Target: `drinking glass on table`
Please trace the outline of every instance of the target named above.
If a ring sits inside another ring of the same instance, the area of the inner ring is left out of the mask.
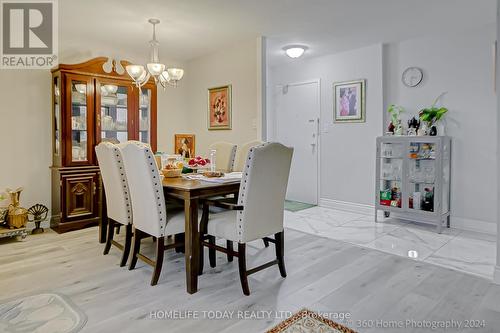
[[[215,172],[216,170],[216,150],[214,149],[213,148],[210,152],[210,170],[211,172]]]

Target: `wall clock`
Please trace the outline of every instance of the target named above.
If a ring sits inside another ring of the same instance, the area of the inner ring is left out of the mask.
[[[409,67],[403,72],[402,77],[402,81],[405,86],[410,87],[415,87],[419,85],[422,82],[423,78],[423,72],[420,68],[416,67]]]

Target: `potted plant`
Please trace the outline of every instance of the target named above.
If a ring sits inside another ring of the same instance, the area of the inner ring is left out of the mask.
[[[405,110],[403,107],[396,105],[393,104],[388,107],[388,110],[387,110],[391,117],[391,121],[388,128],[388,132],[389,132],[396,135],[402,135],[402,128],[400,116]]]
[[[437,135],[436,125],[443,117],[448,111],[448,109],[444,107],[435,107],[439,99],[447,93],[443,93],[437,97],[433,104],[430,108],[425,108],[420,111],[419,114],[420,119],[427,124],[427,128],[429,129],[429,135],[433,136]]]

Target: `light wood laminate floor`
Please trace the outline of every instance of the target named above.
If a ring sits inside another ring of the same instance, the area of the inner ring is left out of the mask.
[[[285,256],[288,277],[282,280],[276,266],[249,277],[251,296],[245,298],[241,291],[237,270],[237,260],[228,264],[224,255],[218,254],[218,266],[212,270],[206,263],[205,272],[199,279],[199,293],[188,295],[185,290],[184,257],[172,251],[167,252],[163,271],[158,286],[149,286],[152,269],[139,261],[136,269],[132,271],[118,267],[120,252],[114,247],[108,256],[102,256],[103,245],[97,243],[97,228],[92,228],[60,235],[50,232],[30,237],[24,242],[1,240],[0,245],[0,302],[19,296],[44,291],[56,291],[69,297],[89,316],[84,332],[262,332],[280,321],[275,312],[268,316],[264,311],[296,311],[303,307],[331,313],[345,312],[351,315],[350,327],[361,332],[431,332],[429,328],[407,327],[406,320],[414,320],[416,325],[424,324],[422,320],[440,322],[454,320],[463,325],[470,319],[484,320],[486,326],[475,329],[449,329],[445,332],[500,332],[500,287],[485,279],[426,263],[420,262],[330,239],[323,238],[286,229]],[[151,319],[152,314],[166,314],[172,310],[185,316],[190,311],[199,316],[215,314],[202,311],[235,311],[231,319]],[[249,245],[248,253],[249,268],[274,257],[274,247],[264,249],[261,241]],[[251,311],[240,314],[260,316],[264,319],[238,319],[238,311]],[[404,328],[382,328],[381,325],[398,325],[404,323]],[[144,244],[151,244],[151,240],[144,240]],[[360,323],[370,327],[361,328]]]

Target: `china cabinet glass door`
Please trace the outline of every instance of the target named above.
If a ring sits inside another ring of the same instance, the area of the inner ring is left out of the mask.
[[[61,92],[60,88],[61,84],[59,74],[53,77],[53,120],[53,154],[57,156],[61,155],[60,154],[61,140],[61,125],[60,127],[61,121]]]
[[[132,89],[129,85],[122,84],[118,81],[96,81],[97,111],[97,142],[106,141],[117,144],[134,138],[132,134],[131,125],[130,127],[132,111],[131,105],[132,99],[131,97]]]
[[[151,143],[151,110],[152,90],[147,88],[141,88],[139,96],[139,135],[138,140],[144,143]]]
[[[379,163],[380,175],[380,181],[378,185],[379,189],[379,204],[383,206],[387,206],[395,208],[402,208],[403,179],[404,143],[382,143],[378,149],[377,163]]]
[[[76,75],[67,75],[68,82],[66,88],[69,90],[67,94],[67,101],[70,105],[71,115],[71,119],[68,125],[69,129],[67,132],[71,133],[66,141],[67,148],[67,164],[90,164],[92,161],[92,155],[91,151],[92,145],[92,133],[93,87],[92,81],[88,77]]]
[[[435,208],[434,198],[435,196],[435,184],[437,177],[437,171],[436,157],[438,146],[435,142],[430,143],[422,142],[409,142],[408,155],[409,160],[408,171],[408,208],[411,210],[416,210],[430,212],[434,212]]]

